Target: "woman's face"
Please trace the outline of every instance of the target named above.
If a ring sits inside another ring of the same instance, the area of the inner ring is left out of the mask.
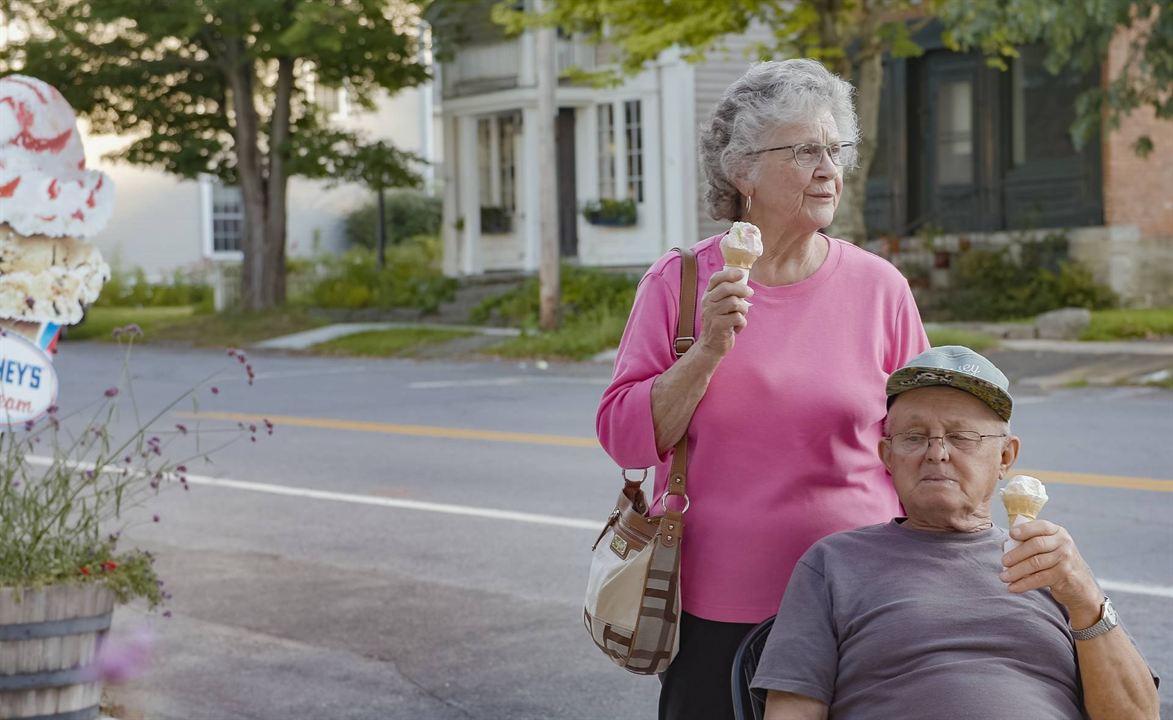
[[[774,150],[758,155],[758,176],[741,189],[743,193],[753,195],[749,220],[773,233],[812,233],[831,224],[842,192],[842,169],[832,163],[826,151],[816,167],[798,167],[791,150]],[[828,109],[804,122],[780,126],[766,136],[760,149],[807,143],[827,145],[841,140],[835,120]]]

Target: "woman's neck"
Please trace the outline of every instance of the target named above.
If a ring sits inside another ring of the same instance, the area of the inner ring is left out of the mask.
[[[827,256],[829,247],[827,242],[819,232],[806,233],[799,235],[788,235],[784,233],[772,233],[765,227],[761,227],[764,253],[753,265],[750,276],[754,281],[767,286],[776,286],[793,284],[805,279],[816,272]]]

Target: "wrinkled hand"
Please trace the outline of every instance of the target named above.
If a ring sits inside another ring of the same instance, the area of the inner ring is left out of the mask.
[[[738,282],[740,275],[739,270],[723,270],[716,273],[710,278],[707,289],[702,298],[702,328],[700,342],[703,348],[722,358],[733,349],[735,335],[747,325],[747,315],[750,305],[746,299],[753,295],[753,290]]]
[[[1098,618],[1103,597],[1091,571],[1079,552],[1066,528],[1045,520],[1035,520],[1011,528],[1011,537],[1023,543],[1004,555],[1001,562],[1006,569],[999,575],[1011,592],[1020,593],[1042,588],[1049,588],[1054,598],[1067,608],[1075,626],[1076,614]]]

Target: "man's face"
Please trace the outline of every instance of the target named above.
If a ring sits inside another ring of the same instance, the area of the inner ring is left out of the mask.
[[[945,531],[971,531],[990,525],[990,500],[997,484],[1017,457],[1018,437],[985,437],[975,448],[959,449],[941,438],[948,433],[967,431],[987,435],[1006,434],[1006,425],[986,404],[968,392],[941,386],[916,389],[900,394],[889,411],[887,435],[894,439],[881,441],[879,448],[881,459],[891,475],[897,492],[907,512],[910,526]],[[909,433],[931,437],[925,448],[911,452],[900,436]]]

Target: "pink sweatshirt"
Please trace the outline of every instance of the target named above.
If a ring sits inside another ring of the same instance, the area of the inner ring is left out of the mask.
[[[754,282],[747,327],[737,336],[733,350],[722,360],[690,422],[687,492],[692,504],[685,516],[681,578],[683,610],[708,620],[755,624],[776,612],[795,563],[812,543],[833,532],[884,522],[901,513],[898,499],[876,452],[886,411],[885,382],[888,374],[929,346],[908,282],[888,262],[848,243],[827,237],[830,253],[812,276],[792,285],[769,287]],[[643,277],[618,353],[612,384],[605,390],[596,419],[601,446],[624,468],[656,467],[655,496],[658,502],[670,464],[671,449],[662,457],[656,452],[650,395],[653,380],[673,364],[672,342],[677,324],[681,260],[672,252],[655,263]],[[698,262],[697,338],[701,329],[700,298],[711,275],[723,267],[717,235],[695,245]]]

